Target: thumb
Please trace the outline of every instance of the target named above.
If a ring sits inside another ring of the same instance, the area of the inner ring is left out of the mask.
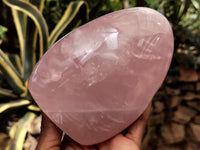
[[[36,148],[36,150],[60,150],[61,139],[62,137],[62,131],[47,117],[43,112],[42,117],[42,119],[41,132],[38,144]]]
[[[140,146],[142,140],[146,127],[146,125],[148,121],[151,111],[151,103],[150,103],[142,115],[130,126],[126,135],[124,135],[133,141],[139,146]]]

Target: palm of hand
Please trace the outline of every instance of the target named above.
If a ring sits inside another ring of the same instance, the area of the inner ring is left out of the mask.
[[[69,143],[67,143],[69,144],[65,146],[61,149],[68,150],[140,150],[140,144],[136,142],[138,141],[133,141],[133,138],[132,140],[130,136],[130,138],[121,134],[120,134],[116,136],[110,140],[100,144],[91,146],[82,146],[73,141]]]
[[[62,133],[62,131],[56,126],[43,114],[42,128],[40,138],[36,150],[140,150],[141,141],[142,139],[151,110],[151,105],[149,105],[145,111],[140,117],[140,118],[131,125],[127,130],[126,134],[123,135],[122,133],[119,134],[107,141],[100,144],[95,145],[91,146],[82,146],[71,139],[67,136],[66,135],[61,143]]]

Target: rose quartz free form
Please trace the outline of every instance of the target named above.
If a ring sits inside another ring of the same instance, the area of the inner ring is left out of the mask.
[[[159,13],[149,8],[131,8],[111,13],[88,23],[70,33],[53,45],[37,64],[33,72],[29,81],[29,89],[33,97],[41,108],[51,120],[69,136],[80,144],[87,145],[95,144],[106,140],[112,137],[126,128],[136,120],[143,112],[162,83],[168,70],[173,52],[173,36],[171,28],[166,18]]]

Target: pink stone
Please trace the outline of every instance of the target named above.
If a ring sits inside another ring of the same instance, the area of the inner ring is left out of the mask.
[[[168,70],[173,52],[173,34],[170,25],[164,16],[154,10],[147,8],[131,8],[111,13],[88,23],[73,31],[65,36],[51,47],[38,63],[33,71],[29,81],[29,90],[39,106],[53,122],[69,136],[80,144],[87,145],[92,145],[107,140],[122,131],[135,121],[143,112],[162,83]]]

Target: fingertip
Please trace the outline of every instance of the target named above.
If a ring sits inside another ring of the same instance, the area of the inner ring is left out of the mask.
[[[139,118],[139,120],[142,120],[142,122],[147,123],[149,119],[149,117],[151,113],[152,107],[152,103],[150,103],[147,107],[144,112]]]

